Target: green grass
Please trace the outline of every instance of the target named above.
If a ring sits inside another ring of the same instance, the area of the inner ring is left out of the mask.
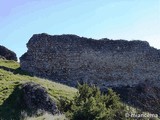
[[[73,99],[73,98],[77,91],[77,89],[64,85],[50,81],[49,80],[40,78],[27,75],[27,73],[19,69],[20,66],[18,62],[5,60],[0,59],[0,114],[1,116],[2,112],[7,114],[7,110],[14,109],[13,107],[13,105],[15,103],[11,102],[5,106],[4,105],[6,100],[11,96],[13,96],[15,96],[10,99],[14,98],[16,96],[12,95],[13,93],[17,94],[15,91],[16,87],[27,82],[32,82],[30,81],[37,83],[46,88],[48,92],[51,97],[52,98],[58,103],[60,98],[64,98],[69,100]],[[11,100],[9,101],[13,101],[15,100]]]
[[[18,62],[11,60],[6,60],[0,59],[0,66],[3,66],[9,68],[16,69],[20,67],[20,64]]]

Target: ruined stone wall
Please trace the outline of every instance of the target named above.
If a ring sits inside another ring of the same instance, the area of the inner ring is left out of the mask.
[[[127,85],[131,86],[142,82],[151,80],[154,81],[160,81],[160,51],[156,49],[151,47],[147,42],[143,41],[134,41],[116,40],[102,39],[98,40],[90,39],[73,35],[58,35],[50,36],[52,35],[42,34],[37,34],[33,35],[27,44],[28,50],[20,59],[21,68],[32,73],[34,75],[46,78],[73,86],[77,85],[77,81],[82,82],[86,82],[95,84],[101,87],[102,89],[108,86],[121,86]]]

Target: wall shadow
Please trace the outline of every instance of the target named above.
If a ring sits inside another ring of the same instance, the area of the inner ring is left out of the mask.
[[[138,109],[143,111],[153,113],[151,114],[156,114],[160,115],[160,93],[159,95],[160,89],[157,87],[153,86],[150,84],[145,84],[143,83],[135,86],[129,87],[131,86],[119,87],[111,88],[118,94],[119,94],[122,101],[130,106],[133,106],[134,108],[138,108]]]
[[[3,120],[20,120],[21,110],[22,112],[24,108],[25,109],[21,103],[22,99],[21,101],[22,96],[21,98],[22,93],[21,95],[21,89],[20,91],[19,86],[16,86],[14,90],[10,96],[6,99],[0,107],[0,119]]]

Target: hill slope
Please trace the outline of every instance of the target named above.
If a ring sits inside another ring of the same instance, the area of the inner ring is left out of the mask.
[[[16,111],[20,108],[15,108],[14,105],[16,101],[15,98],[16,95],[17,98],[18,94],[18,93],[15,92],[16,87],[21,85],[27,82],[33,82],[39,84],[45,88],[52,99],[54,99],[58,104],[59,100],[59,99],[64,98],[69,100],[73,99],[73,97],[77,91],[75,88],[72,88],[58,83],[52,82],[48,80],[35,77],[31,76],[27,73],[20,70],[18,62],[5,60],[0,59],[0,117],[1,117],[0,119],[7,119],[12,118],[10,117],[16,118]],[[3,105],[7,102],[8,103],[7,105]],[[14,97],[10,97],[10,96],[14,96]],[[10,100],[8,98],[12,98]],[[14,93],[15,95],[13,95]],[[8,101],[9,100],[9,102],[6,101]]]

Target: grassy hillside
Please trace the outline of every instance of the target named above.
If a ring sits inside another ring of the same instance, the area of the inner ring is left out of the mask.
[[[0,59],[0,114],[2,115],[6,114],[7,117],[9,111],[14,111],[14,107],[13,107],[15,103],[13,101],[15,101],[11,99],[9,104],[7,104],[7,106],[4,105],[9,97],[12,96],[13,96],[13,91],[15,91],[15,88],[20,85],[26,82],[30,82],[31,81],[37,83],[46,88],[50,96],[55,99],[58,103],[60,98],[65,98],[69,100],[73,99],[73,97],[77,91],[75,88],[69,87],[68,86],[53,82],[52,82],[48,80],[35,77],[31,76],[27,73],[23,71],[20,70],[20,66],[18,62],[5,60]],[[13,110],[10,109],[12,108]],[[14,97],[13,98],[14,100]]]
[[[39,78],[26,75],[25,75],[26,73],[24,72],[24,76],[22,70],[19,74],[17,71],[19,70],[19,63],[15,62],[16,61],[0,60],[0,92],[0,106],[6,98],[11,94],[15,86],[18,85],[22,84],[26,82],[32,81],[37,83],[41,85],[46,88],[49,94],[53,97],[57,99],[60,97],[64,97],[70,99],[72,99],[75,94],[77,90],[75,88],[69,87],[65,85],[64,85],[49,81],[49,80]]]

